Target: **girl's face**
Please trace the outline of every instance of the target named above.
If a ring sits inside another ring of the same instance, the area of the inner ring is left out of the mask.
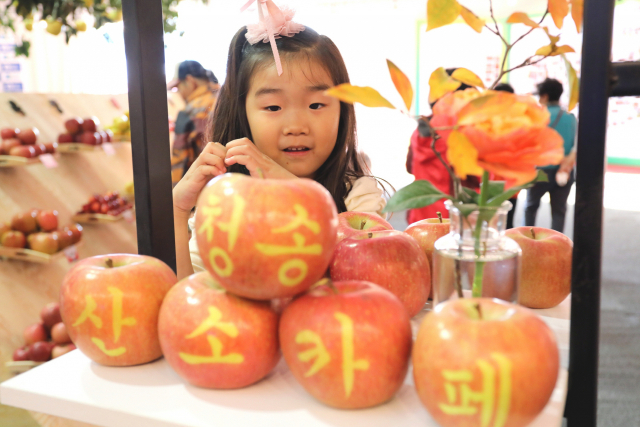
[[[324,91],[333,86],[332,80],[325,68],[313,61],[290,60],[283,62],[283,74],[278,76],[275,65],[258,70],[252,76],[246,100],[246,112],[254,143],[258,149],[288,171],[299,177],[313,178],[315,173],[325,162],[335,146],[339,127],[340,103],[337,99],[324,95]]]

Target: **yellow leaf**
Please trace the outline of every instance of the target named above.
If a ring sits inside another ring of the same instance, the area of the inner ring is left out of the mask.
[[[412,103],[413,95],[413,91],[411,83],[407,76],[391,61],[387,59],[387,62],[390,74],[395,87],[402,98],[408,111],[410,110]]]
[[[464,179],[469,175],[482,175],[483,170],[478,164],[478,151],[463,133],[453,130],[448,138],[447,143],[448,148],[446,153],[448,162],[452,165],[457,176]]]
[[[491,120],[495,116],[507,113],[516,102],[516,96],[506,92],[494,92],[477,98],[471,101],[458,112],[458,120],[457,125],[464,126]]]
[[[569,83],[570,92],[568,110],[571,111],[576,106],[579,101],[579,85],[580,87],[579,79],[575,70],[571,64],[563,54],[563,57],[567,71]]]
[[[553,51],[554,46],[553,44],[549,44],[551,45],[544,46],[538,49],[535,53],[535,55],[546,56],[550,56]]]
[[[543,29],[547,35],[552,45],[554,45],[559,41],[560,37],[561,36],[554,36],[550,34],[547,27],[543,27]]]
[[[460,12],[463,19],[472,29],[480,34],[485,24],[485,21],[481,19],[466,7],[462,6]]]
[[[475,74],[469,70],[464,68],[457,68],[450,77],[453,79],[466,84],[470,86],[485,88],[484,84],[480,77]]]
[[[569,7],[568,0],[548,0],[548,9],[555,24],[558,29],[561,29],[563,24],[564,19],[569,12]]]
[[[362,87],[356,86],[346,83],[328,89],[325,93],[327,95],[332,96],[344,102],[352,104],[358,102],[368,107],[384,107],[394,109],[396,108],[377,91],[370,87]]]
[[[457,19],[461,12],[461,5],[455,0],[428,0],[427,7],[427,31],[450,24]]]
[[[583,12],[584,0],[571,0],[571,15],[573,19],[576,26],[577,31],[581,33],[583,17]]]
[[[448,93],[455,91],[461,84],[460,82],[453,79],[448,75],[444,68],[440,67],[432,73],[429,79],[430,92],[429,95],[429,102],[432,103],[436,101]]]
[[[516,12],[512,14],[511,14],[507,20],[508,21],[505,22],[514,24],[517,23],[521,23],[533,28],[538,28],[539,26],[537,23],[530,19],[528,15],[526,13],[520,12]]]
[[[563,46],[557,46],[555,47],[551,56],[555,56],[567,53],[574,53],[575,51],[571,46],[565,45],[561,45]]]

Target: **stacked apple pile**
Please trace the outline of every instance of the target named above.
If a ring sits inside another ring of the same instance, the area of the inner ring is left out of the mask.
[[[61,133],[58,137],[58,143],[81,143],[89,145],[99,145],[105,142],[112,142],[113,138],[113,132],[109,129],[103,130],[99,130],[100,121],[95,117],[85,118],[84,120],[78,117],[69,119],[65,123],[65,127],[68,133]]]
[[[24,331],[24,337],[25,345],[15,350],[13,357],[13,361],[24,361],[45,362],[53,358],[56,358],[76,348],[71,339],[68,333],[65,325],[62,321],[59,304],[54,302],[46,305],[41,312],[41,322],[28,326]]]
[[[0,224],[0,245],[13,248],[27,248],[48,254],[53,254],[70,246],[79,242],[82,235],[82,227],[77,224],[71,224],[62,228],[58,228],[58,212],[54,210],[50,210],[30,209],[32,210],[15,215],[10,222],[4,224]]]
[[[52,154],[56,151],[57,143],[38,143],[39,130],[36,127],[22,130],[14,128],[5,128],[0,131],[0,135],[2,139],[0,146],[0,155],[6,155],[23,157],[28,158],[33,158],[46,153]]]
[[[116,216],[133,207],[127,199],[120,196],[117,191],[106,192],[104,195],[95,195],[90,198],[88,202],[82,206],[82,210],[78,214],[104,214]]]

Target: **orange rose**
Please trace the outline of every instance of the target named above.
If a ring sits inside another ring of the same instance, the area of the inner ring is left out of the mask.
[[[503,92],[487,91],[482,96],[473,98],[462,108],[455,102],[444,103],[440,109],[434,107],[434,116],[433,125],[439,111],[448,123],[449,117],[455,114],[457,129],[449,134],[448,143],[447,158],[458,176],[465,179],[468,174],[479,175],[485,170],[504,177],[507,181],[506,187],[524,184],[533,180],[537,174],[536,167],[558,164],[564,156],[563,139],[556,131],[548,127],[549,121],[549,114],[547,110],[536,103],[532,98]]]

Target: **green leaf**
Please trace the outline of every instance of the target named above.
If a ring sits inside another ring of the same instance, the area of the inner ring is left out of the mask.
[[[543,171],[539,169],[537,177],[534,180],[530,182],[517,187],[513,187],[506,191],[496,195],[489,199],[486,206],[493,207],[498,207],[505,201],[511,198],[522,189],[526,189],[531,187],[537,182],[548,182],[548,178],[547,174]]]
[[[488,188],[488,194],[487,198],[490,199],[495,196],[503,193],[504,191],[504,186],[505,182],[503,181],[489,181]],[[482,189],[482,185],[481,183],[481,187]]]
[[[468,215],[477,210],[478,210],[478,205],[476,204],[456,203],[455,206],[460,212],[461,214],[464,218],[468,217]]]
[[[452,197],[437,189],[433,184],[425,180],[417,180],[396,192],[390,199],[383,211],[384,213],[389,212],[395,212],[408,209],[414,209],[424,207],[430,205],[443,198],[450,199]]]
[[[474,190],[467,187],[461,187],[461,194],[460,192],[459,197],[464,203],[468,203],[477,204],[479,199],[479,194],[475,191]]]

